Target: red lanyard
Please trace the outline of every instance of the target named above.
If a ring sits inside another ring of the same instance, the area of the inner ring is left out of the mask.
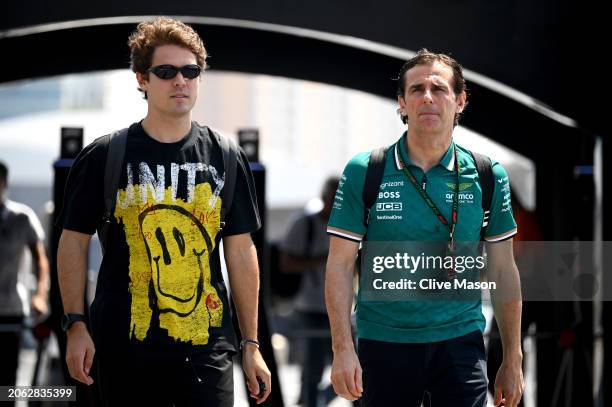
[[[404,159],[400,149],[401,147],[401,142],[405,138],[401,138],[398,142],[397,148],[399,157],[403,166],[402,169],[420,195],[443,225],[445,225],[449,230],[449,236],[451,244],[454,244],[454,237],[455,227],[457,223],[458,215],[458,205],[459,185],[460,169],[456,147],[453,148],[456,170],[456,181],[454,189],[451,223],[449,223],[427,193],[417,181],[416,178],[410,170]]]

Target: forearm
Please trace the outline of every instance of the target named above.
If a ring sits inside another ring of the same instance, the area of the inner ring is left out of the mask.
[[[511,355],[522,357],[521,342],[521,334],[520,330],[521,322],[521,313],[522,305],[521,301],[505,301],[505,302],[494,304],[494,312],[500,332],[502,342],[504,358]]]
[[[258,316],[259,272],[256,249],[249,236],[241,236],[230,236],[224,240],[225,261],[227,265],[232,297],[235,305],[242,337],[245,338],[257,338],[258,326],[257,322]]]
[[[351,332],[350,316],[353,297],[353,282],[354,264],[335,259],[330,255],[327,263],[325,291],[327,311],[329,316],[332,339],[332,349],[336,352],[354,347]]]
[[[44,252],[44,246],[42,242],[38,243],[40,244],[39,254],[35,260],[36,262],[36,271],[38,283],[37,284],[37,294],[42,295],[46,297],[49,287],[49,280],[50,276],[49,267],[49,263],[47,257]]]
[[[522,357],[521,342],[521,325],[522,303],[519,274],[516,266],[513,264],[495,274],[498,276],[503,276],[503,278],[495,278],[498,289],[491,291],[491,296],[494,313],[500,332],[504,354],[504,358],[512,355]]]
[[[84,314],[84,301],[88,253],[89,241],[75,238],[74,232],[64,230],[60,238],[57,260],[58,272],[58,277],[64,312]]]

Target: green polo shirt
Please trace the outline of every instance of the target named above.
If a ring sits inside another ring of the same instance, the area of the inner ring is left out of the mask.
[[[460,169],[458,221],[455,232],[455,240],[466,242],[479,242],[483,222],[482,193],[474,160],[469,151],[457,145],[453,141],[439,163],[425,173],[410,161],[406,148],[406,132],[399,141],[388,148],[385,167],[378,196],[370,211],[367,226],[363,223],[364,205],[362,196],[370,152],[361,153],[352,158],[345,168],[337,191],[327,230],[330,235],[361,243],[367,233],[367,242],[399,241],[410,242],[437,241],[449,241],[448,229],[440,222],[403,171],[399,154],[446,219],[451,220],[453,197],[456,180],[455,148]],[[461,336],[478,329],[484,331],[485,321],[481,308],[481,301],[366,301],[361,297],[361,288],[357,300],[357,337],[390,342],[421,343],[441,341]],[[495,183],[490,214],[484,237],[489,243],[510,239],[517,231],[510,202],[510,188],[507,173],[500,164],[491,160]]]

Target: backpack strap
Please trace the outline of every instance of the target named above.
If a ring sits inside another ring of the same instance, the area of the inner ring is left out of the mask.
[[[363,221],[366,226],[368,225],[368,220],[370,211],[376,200],[382,179],[386,160],[386,155],[388,147],[385,146],[372,150],[366,173],[364,187],[362,195],[364,206],[364,216]]]
[[[237,173],[237,147],[233,139],[222,136],[213,130],[209,129],[209,130],[216,138],[221,148],[222,152],[225,177],[223,191],[223,198],[221,212],[221,228],[225,228],[225,222],[227,214],[231,210],[235,188]]]
[[[108,135],[108,147],[105,166],[104,179],[104,212],[102,220],[102,225],[98,231],[98,235],[103,251],[107,245],[108,230],[111,220],[113,211],[115,207],[117,191],[119,186],[119,181],[125,155],[126,144],[127,140],[128,128],[124,128]]]
[[[490,217],[490,212],[494,188],[494,178],[492,168],[492,164],[490,158],[484,155],[471,151],[470,152],[474,159],[479,178],[482,191],[482,198],[483,220],[481,227],[481,240],[484,240],[484,236]]]

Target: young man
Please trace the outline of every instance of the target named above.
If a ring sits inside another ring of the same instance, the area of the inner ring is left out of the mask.
[[[0,161],[0,358],[2,362],[0,370],[0,385],[7,386],[14,386],[16,382],[22,325],[25,316],[29,313],[30,305],[27,301],[27,289],[23,284],[19,275],[23,267],[24,254],[27,250],[31,253],[34,267],[38,281],[36,293],[31,298],[31,308],[38,315],[47,313],[47,298],[49,279],[49,267],[44,245],[44,232],[41,224],[32,209],[25,205],[6,199],[6,193],[8,186],[8,167]]]
[[[119,186],[89,321],[82,320],[87,251],[91,236],[102,222],[104,207],[104,178],[108,137],[99,138],[82,151],[71,170],[60,220],[63,229],[58,250],[58,271],[65,313],[64,324],[67,334],[67,364],[72,377],[86,384],[93,384],[91,368],[94,355],[98,364],[96,378],[105,405],[233,406],[233,377],[231,357],[236,351],[228,298],[221,271],[219,248],[222,239],[232,293],[242,334],[242,361],[251,394],[260,404],[271,394],[270,374],[258,349],[257,334],[257,311],[259,284],[257,256],[250,234],[260,227],[252,175],[243,151],[238,154],[233,202],[222,221],[221,216],[226,175],[219,139],[211,130],[192,121],[191,113],[198,97],[201,71],[206,68],[206,52],[201,39],[192,28],[176,20],[162,17],[138,25],[128,42],[131,52],[131,67],[148,104],[147,117],[129,127]],[[260,392],[259,379],[266,385]]]
[[[360,244],[366,235],[368,243],[389,241],[417,244],[439,241],[443,246],[453,248],[458,241],[478,244],[484,217],[481,201],[482,189],[473,157],[470,153],[453,142],[453,131],[467,103],[465,83],[460,65],[450,57],[422,50],[404,65],[398,79],[399,112],[408,129],[397,142],[386,150],[386,160],[379,194],[366,222],[362,195],[370,153],[359,154],[350,161],[344,171],[328,227],[331,237],[326,279],[326,297],[332,332],[333,352],[332,382],[337,393],[351,401],[363,396],[363,406],[419,406],[427,392],[432,406],[486,406],[487,391],[486,363],[482,333],[485,326],[478,290],[477,299],[453,301],[441,299],[428,300],[429,292],[417,285],[412,297],[406,296],[401,300],[371,301],[362,296],[369,287],[361,285],[357,305],[358,357],[353,346],[349,318],[352,299],[353,268]],[[521,308],[519,274],[512,255],[512,236],[517,232],[509,203],[509,185],[506,173],[499,163],[492,162],[494,185],[489,221],[484,234],[488,255],[487,273],[489,280],[503,283],[515,296],[502,299],[494,289],[491,293],[504,347],[504,359],[496,378],[495,405],[499,405],[504,397],[506,406],[516,406],[522,395],[523,381],[521,368],[520,325]],[[431,271],[420,268],[415,276],[428,276],[433,272],[441,283],[459,280],[455,269]],[[365,265],[361,270],[362,284],[374,270]],[[399,271],[395,268],[378,275],[388,278]],[[447,292],[450,298],[461,290]]]

